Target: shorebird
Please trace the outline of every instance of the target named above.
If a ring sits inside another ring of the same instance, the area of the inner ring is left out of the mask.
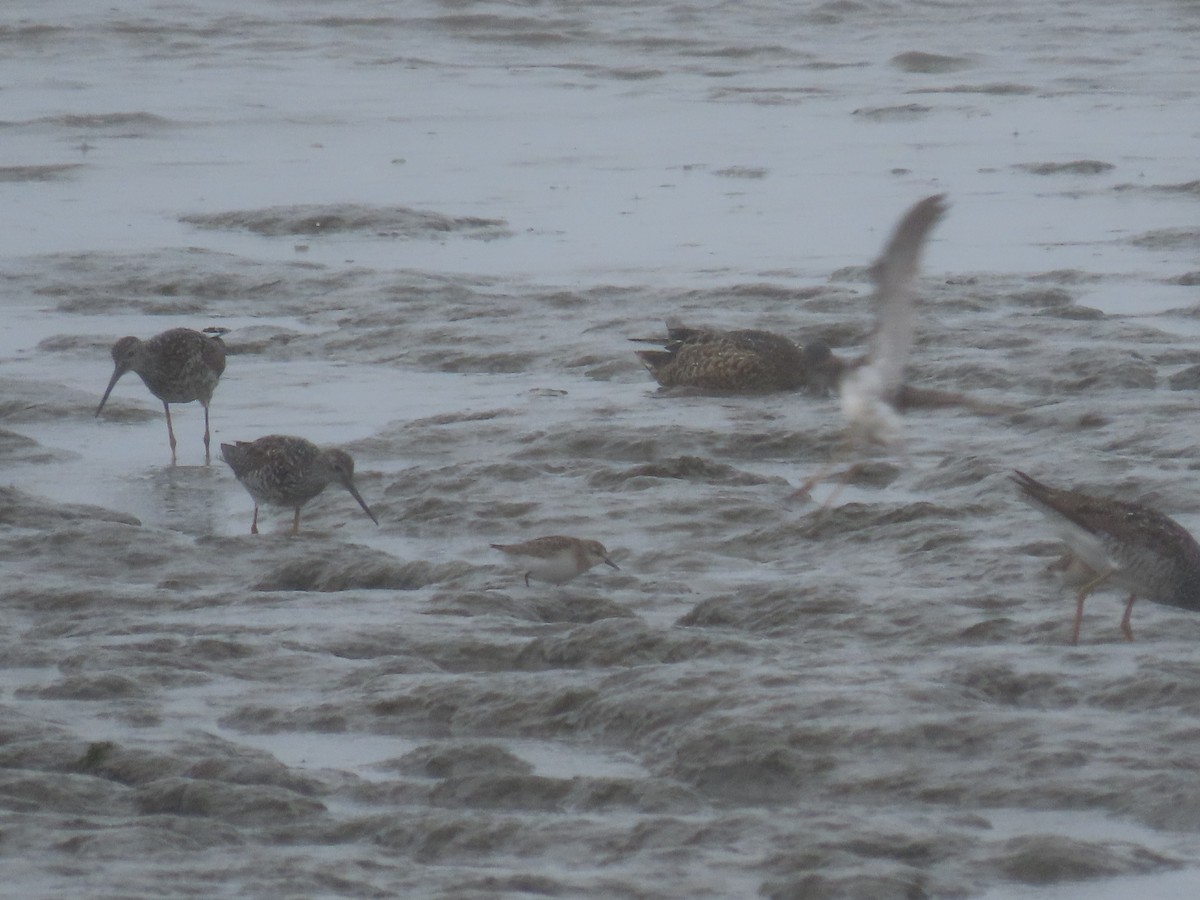
[[[206,465],[210,462],[209,404],[214,390],[225,368],[225,348],[220,336],[228,330],[220,328],[206,329],[207,334],[184,328],[176,328],[164,332],[144,341],[132,336],[122,337],[114,343],[111,353],[115,366],[112,376],[95,413],[98,417],[115,385],[124,374],[132,370],[138,374],[152,394],[162,401],[166,418],[173,465],[176,460],[176,440],[173,429],[169,404],[199,401],[204,409],[205,424],[204,439]]]
[[[848,428],[847,443],[892,446],[901,443],[900,413],[911,408],[963,407],[986,416],[1013,410],[1007,406],[979,401],[961,393],[912,387],[902,380],[914,337],[914,283],[921,252],[931,230],[946,212],[945,195],[934,195],[916,203],[903,216],[870,273],[875,284],[876,320],[867,353],[859,359],[837,355],[824,340],[813,340],[802,346],[784,336],[763,330],[725,330],[690,326],[668,319],[666,338],[633,338],[634,342],[662,344],[662,349],[634,351],[650,373],[662,387],[691,387],[706,391],[742,394],[801,390],[822,395],[837,387]]]
[[[630,338],[632,342],[661,344],[663,349],[634,351],[660,386],[667,388],[694,388],[701,391],[728,394],[752,394],[789,391],[799,391],[822,396],[839,387],[843,376],[857,367],[857,361],[835,354],[825,341],[818,339],[800,345],[785,336],[762,330],[723,330],[707,327],[688,326],[674,320],[667,320],[665,338]],[[916,387],[904,382],[897,390],[892,400],[893,407],[901,413],[910,409],[963,407],[983,416],[1017,411],[1015,407],[982,401],[958,392]]]
[[[330,483],[337,482],[349,492],[377,526],[378,520],[356,488],[353,481],[354,465],[352,458],[344,451],[334,448],[323,450],[305,438],[271,434],[252,442],[221,443],[222,456],[256,503],[250,533],[258,534],[257,520],[260,504],[294,508],[292,535],[298,534],[301,509],[307,502],[322,492]]]
[[[559,585],[567,583],[600,563],[606,564],[614,569],[620,569],[609,557],[606,548],[598,541],[557,535],[536,538],[519,544],[490,544],[493,548],[511,557],[526,568],[524,577],[527,587],[531,578]]]
[[[669,319],[666,338],[634,338],[638,342],[663,344],[662,350],[635,352],[658,383],[665,387],[689,386],[707,390],[745,393],[804,389],[822,394],[835,384],[840,388],[846,418],[870,439],[887,439],[896,426],[891,420],[897,405],[947,405],[958,396],[939,394],[926,398],[903,384],[902,378],[914,335],[913,285],[922,248],[930,231],[945,213],[945,195],[935,195],[918,202],[906,212],[870,273],[876,285],[877,320],[867,355],[857,361],[836,356],[824,341],[813,341],[802,347],[782,335],[760,330],[724,330],[690,327]]]
[[[1130,620],[1134,601],[1140,596],[1154,603],[1200,612],[1200,546],[1187,530],[1167,516],[1141,504],[1049,487],[1024,473],[1016,470],[1009,478],[1019,486],[1023,496],[1048,517],[1071,554],[1084,567],[1086,580],[1077,593],[1071,644],[1078,643],[1084,602],[1091,593],[1109,582],[1130,592],[1120,625],[1125,640],[1134,640]]]

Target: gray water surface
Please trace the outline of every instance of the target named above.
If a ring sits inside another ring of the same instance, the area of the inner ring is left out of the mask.
[[[1193,897],[1200,882],[1199,617],[1145,602],[1134,608],[1135,644],[1117,630],[1124,596],[1103,590],[1087,602],[1080,646],[1068,645],[1074,598],[1046,569],[1059,555],[1053,533],[1005,479],[1017,467],[1051,483],[1150,503],[1194,530],[1200,526],[1196,439],[1198,58],[1200,7],[1187,3],[627,3],[137,2],[86,10],[67,2],[7,5],[0,14],[0,270],[6,328],[0,331],[0,538],[5,626],[0,632],[0,859],[13,896],[1030,898]],[[913,384],[969,394],[990,410],[918,410],[905,418],[906,442],[821,510],[833,483],[803,502],[788,495],[842,455],[836,398],[660,394],[631,351],[667,319],[823,338],[853,354],[872,328],[867,266],[908,204],[939,191],[952,205],[926,253]],[[131,373],[95,419],[115,338],[181,327],[227,326],[228,369],[212,401],[214,443],[286,432],[350,450],[379,527],[334,488],[307,506],[298,538],[287,510],[264,511],[260,536],[248,535],[252,501],[220,460],[204,467],[199,406],[174,407],[180,461],[172,468],[160,405]],[[622,569],[598,568],[562,588],[525,582],[489,545],[558,532],[602,540]]]

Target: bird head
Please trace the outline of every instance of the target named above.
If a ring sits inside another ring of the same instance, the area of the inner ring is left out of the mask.
[[[352,457],[347,453],[339,449],[332,449],[325,451],[324,457],[326,465],[333,476],[355,499],[377,526],[380,522],[358,491],[354,484],[354,463]]]
[[[114,370],[103,396],[95,412],[98,417],[115,385],[121,377],[136,366],[141,349],[143,343],[135,336],[125,336],[116,341],[111,348],[111,354],[114,364]]]
[[[606,564],[614,569],[619,570],[619,566],[610,559],[606,549],[600,542],[593,540],[584,541],[584,548],[590,567],[602,563]]]

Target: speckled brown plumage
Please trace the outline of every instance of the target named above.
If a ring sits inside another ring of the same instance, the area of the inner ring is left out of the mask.
[[[784,336],[760,330],[723,331],[668,323],[666,338],[634,338],[634,342],[663,344],[665,349],[635,351],[645,367],[660,385],[667,388],[682,387],[715,393],[748,394],[782,391],[799,391],[822,396],[836,389],[843,374],[857,366],[859,361],[835,355],[824,341],[814,340],[801,347]],[[903,383],[891,399],[897,410],[962,407],[983,415],[994,415],[1016,411],[1014,407],[981,401],[959,392],[916,387]]]
[[[335,481],[347,490],[377,525],[379,521],[359,493],[353,482],[354,464],[348,453],[336,448],[323,450],[305,438],[283,435],[269,435],[250,442],[222,443],[221,448],[223,457],[255,502],[251,533],[258,534],[257,521],[259,506],[263,504],[286,507],[294,509],[292,534],[298,533],[301,507]]]
[[[828,391],[841,364],[821,341],[802,348],[788,338],[767,331],[751,330],[722,331],[715,329],[689,327],[668,322],[666,339],[636,339],[643,342],[663,343],[663,349],[636,351],[643,364],[659,384],[665,387],[690,387],[702,390],[735,393],[761,393],[779,391],[805,390],[822,393]]]
[[[1022,494],[1054,523],[1072,555],[1083,565],[1090,576],[1079,590],[1071,643],[1077,643],[1085,598],[1105,583],[1112,583],[1130,592],[1120,628],[1128,641],[1133,639],[1130,616],[1138,596],[1159,604],[1200,612],[1200,546],[1187,530],[1167,516],[1141,504],[1049,487],[1019,470],[1009,477],[1020,487]]]
[[[204,409],[205,423],[204,439],[206,464],[210,461],[209,405],[214,390],[225,369],[225,347],[219,336],[225,329],[213,329],[213,336],[185,328],[175,328],[143,341],[133,336],[122,337],[114,343],[111,352],[114,363],[114,372],[95,413],[98,417],[117,382],[128,371],[136,371],[151,393],[163,402],[173,463],[176,458],[176,445],[169,404],[199,401]]]

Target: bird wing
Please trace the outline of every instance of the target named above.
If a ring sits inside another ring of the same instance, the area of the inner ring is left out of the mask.
[[[910,208],[897,225],[883,252],[870,270],[876,286],[877,319],[865,365],[875,370],[863,381],[883,393],[879,399],[887,400],[901,386],[905,367],[914,337],[915,323],[913,286],[924,244],[934,225],[942,218],[946,210],[945,195],[934,195],[920,201]]]

